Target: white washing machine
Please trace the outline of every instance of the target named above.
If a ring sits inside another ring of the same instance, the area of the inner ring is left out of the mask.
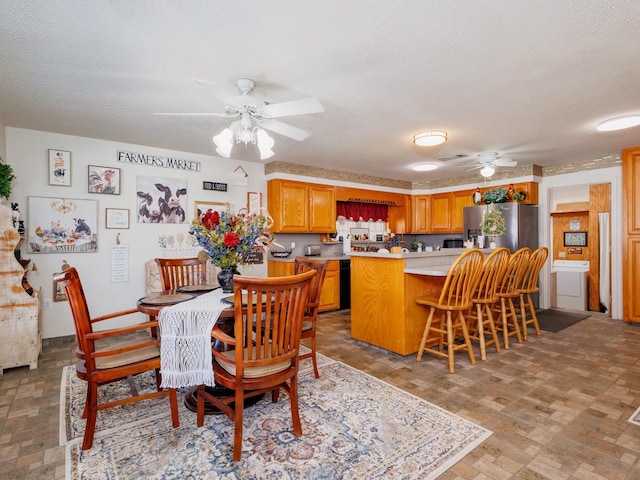
[[[588,274],[590,267],[590,261],[574,260],[555,260],[552,265],[551,275],[552,287],[551,291],[552,295],[551,302],[552,307],[577,310],[588,310]]]

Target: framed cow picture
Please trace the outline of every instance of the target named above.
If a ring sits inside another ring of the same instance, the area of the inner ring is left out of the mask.
[[[30,253],[92,253],[97,251],[98,237],[98,217],[97,200],[41,197],[28,197],[28,226],[26,235]]]
[[[151,223],[178,224],[187,223],[187,180],[144,176],[136,176],[137,214],[137,223]]]

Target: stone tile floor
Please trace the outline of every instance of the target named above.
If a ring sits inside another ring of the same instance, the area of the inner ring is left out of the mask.
[[[557,333],[543,332],[541,336],[529,335],[529,341],[498,353],[490,346],[487,360],[471,366],[464,352],[456,356],[456,374],[450,376],[445,360],[426,355],[419,364],[414,355],[403,357],[351,339],[349,332],[349,314],[347,310],[322,314],[319,319],[318,342],[320,353],[358,368],[444,408],[479,423],[494,432],[490,438],[439,478],[446,480],[596,480],[640,480],[640,427],[626,421],[640,405],[640,327],[612,320],[600,313]],[[45,340],[37,371],[22,367],[6,370],[0,380],[0,479],[64,479],[65,448],[58,446],[59,388],[62,366],[75,363],[73,337]]]

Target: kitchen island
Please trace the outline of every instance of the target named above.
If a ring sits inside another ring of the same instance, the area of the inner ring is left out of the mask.
[[[418,351],[428,314],[427,309],[415,303],[417,297],[430,293],[439,293],[445,281],[447,269],[442,266],[450,266],[467,249],[444,249],[440,251],[399,253],[351,252],[351,336],[356,339],[402,355],[409,355]]]

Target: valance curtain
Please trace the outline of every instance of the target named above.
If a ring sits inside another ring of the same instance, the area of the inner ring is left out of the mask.
[[[381,204],[337,201],[336,211],[337,217],[341,216],[345,217],[347,220],[352,219],[355,221],[359,221],[361,217],[365,221],[373,220],[372,221],[382,220],[386,222],[388,221],[388,206]]]

